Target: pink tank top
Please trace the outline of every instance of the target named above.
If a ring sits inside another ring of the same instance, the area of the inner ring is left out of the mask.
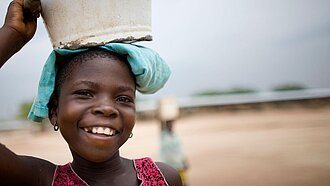
[[[151,158],[140,158],[142,159],[137,159],[133,160],[135,169],[137,174],[137,178],[142,181],[141,182],[140,186],[168,186],[168,184],[165,179],[165,178],[157,166],[153,161]],[[68,163],[64,165],[59,165],[57,166],[55,171],[52,185],[55,186],[88,186],[88,184],[84,181],[76,174],[72,168],[70,163]]]

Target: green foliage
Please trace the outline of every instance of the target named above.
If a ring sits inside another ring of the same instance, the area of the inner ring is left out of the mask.
[[[207,91],[203,91],[195,94],[192,96],[207,96],[222,95],[223,93],[223,92],[215,90],[205,90]]]
[[[281,84],[283,85],[278,85],[272,88],[273,91],[289,91],[302,90],[307,88],[303,86],[298,84]]]
[[[19,112],[17,115],[17,118],[20,119],[27,119],[27,117],[33,102],[32,101],[30,102],[25,102],[20,105]]]
[[[230,89],[224,93],[229,94],[242,94],[251,93],[255,93],[256,91],[256,90],[249,88],[239,87],[234,88]]]
[[[230,89],[221,91],[219,90],[208,90],[200,92],[198,93],[192,95],[194,96],[214,96],[225,95],[240,94],[255,93],[256,91],[256,90],[249,88],[239,87],[235,87]]]

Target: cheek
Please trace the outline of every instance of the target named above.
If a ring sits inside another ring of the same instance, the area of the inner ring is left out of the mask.
[[[81,107],[78,106],[80,105],[74,104],[73,103],[68,101],[63,100],[59,102],[58,109],[58,116],[59,124],[62,124],[75,122],[75,120],[79,120],[80,115],[81,111]]]
[[[130,130],[132,130],[134,128],[135,122],[135,109],[130,110],[126,111],[125,115],[123,119],[125,124],[125,127]]]

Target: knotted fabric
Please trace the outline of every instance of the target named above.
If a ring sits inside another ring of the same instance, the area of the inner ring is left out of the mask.
[[[127,57],[128,62],[131,67],[132,72],[135,76],[137,90],[142,93],[150,94],[154,93],[163,87],[168,79],[171,72],[168,66],[158,53],[148,48],[134,44],[116,43],[109,43],[109,44],[97,47]],[[54,90],[56,71],[56,65],[59,59],[71,56],[75,54],[90,50],[90,48],[84,48],[82,49],[73,50],[63,49],[56,49],[51,52],[43,68],[42,74],[39,83],[37,95],[34,101],[28,116],[32,121],[41,122],[43,119],[48,117],[48,110],[47,105]]]

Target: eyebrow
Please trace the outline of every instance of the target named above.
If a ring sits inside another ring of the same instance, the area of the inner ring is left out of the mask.
[[[86,85],[90,87],[97,88],[100,86],[96,83],[91,81],[83,80],[84,81],[74,82],[72,86],[72,87],[82,85]]]
[[[118,90],[122,92],[127,91],[135,92],[135,89],[132,88],[128,86],[120,86],[116,88],[118,89]]]

